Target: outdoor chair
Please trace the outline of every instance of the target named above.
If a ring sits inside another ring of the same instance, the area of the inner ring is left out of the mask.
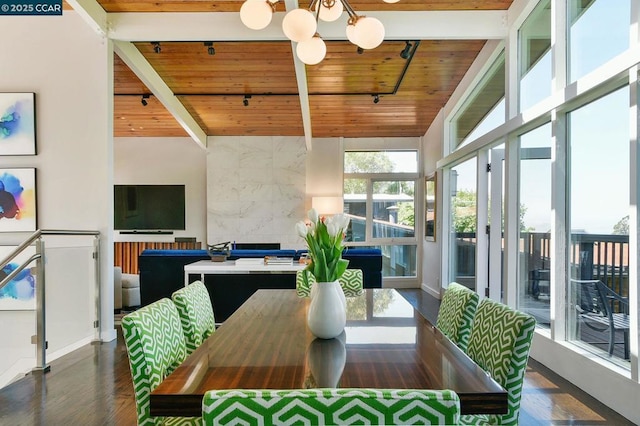
[[[446,425],[459,424],[460,402],[457,394],[450,390],[428,390],[354,389],[344,388],[340,389],[261,390],[212,390],[207,392],[203,399],[203,420],[205,425],[250,424],[259,424],[265,426],[287,424],[337,425],[406,425],[410,424],[431,425]]]
[[[346,269],[342,276],[338,279],[346,297],[355,297],[363,294],[363,272],[359,269]],[[296,289],[298,297],[309,297],[311,293],[311,288],[316,281],[314,276],[306,270],[296,272]]]
[[[531,315],[517,311],[505,305],[490,299],[483,299],[478,306],[474,320],[467,350],[468,355],[508,392],[508,413],[501,415],[465,415],[461,417],[461,424],[496,424],[517,425],[520,407],[521,395],[531,342],[533,337],[536,321]]]
[[[201,425],[202,418],[156,417],[150,417],[150,393],[177,367],[186,359],[186,349],[184,336],[178,313],[173,302],[167,298],[163,298],[123,317],[121,325],[124,339],[128,354],[136,402],[137,417],[138,425],[142,426],[155,425]]]
[[[474,318],[479,300],[479,295],[466,287],[455,282],[451,282],[445,291],[441,302],[436,325],[438,329],[464,351],[466,351],[468,344]]]
[[[196,281],[176,291],[172,295],[172,299],[176,306],[181,322],[185,339],[187,352],[187,356],[200,346],[215,330],[215,318],[209,293],[205,285],[200,281]]]
[[[578,286],[575,288],[576,302],[575,308],[578,312],[580,322],[592,329],[599,332],[609,332],[609,343],[608,352],[610,356],[614,352],[616,331],[620,331],[623,333],[624,355],[624,359],[629,359],[629,331],[630,327],[629,312],[629,303],[628,298],[623,297],[611,289],[599,280],[572,280],[571,282]]]

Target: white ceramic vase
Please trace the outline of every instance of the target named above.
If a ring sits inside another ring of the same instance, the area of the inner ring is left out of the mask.
[[[312,293],[311,300],[307,316],[307,324],[312,334],[317,337],[323,339],[331,339],[340,335],[343,331],[346,324],[346,300],[342,289],[338,280],[331,282],[317,282],[312,285],[316,288]]]

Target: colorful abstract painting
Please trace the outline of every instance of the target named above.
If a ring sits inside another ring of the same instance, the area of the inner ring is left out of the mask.
[[[32,232],[36,230],[36,170],[33,168],[17,168],[15,169],[0,169],[0,232]]]
[[[36,151],[35,110],[35,93],[0,93],[0,155],[35,155]]]
[[[0,291],[0,310],[34,310],[36,307],[35,294],[35,275],[33,275],[31,269],[37,265],[35,261],[23,270],[4,287]],[[0,281],[10,274],[26,261],[36,252],[35,247],[29,247],[19,254],[6,266],[0,272]],[[17,246],[0,246],[0,259],[3,259],[11,253]]]

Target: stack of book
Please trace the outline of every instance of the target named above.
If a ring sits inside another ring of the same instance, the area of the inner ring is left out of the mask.
[[[267,265],[292,265],[293,263],[293,258],[291,257],[268,256],[267,256],[265,256],[264,260],[264,264]]]

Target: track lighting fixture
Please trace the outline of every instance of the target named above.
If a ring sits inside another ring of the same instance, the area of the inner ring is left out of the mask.
[[[148,100],[150,97],[150,95],[148,94],[143,94],[142,96],[141,103],[143,106],[147,106],[148,104]]]
[[[410,55],[410,50],[412,46],[412,45],[410,42],[406,41],[405,47],[400,53],[400,57],[406,60],[407,59],[409,59]]]
[[[215,49],[213,46],[213,42],[204,42],[204,46],[208,47],[207,48],[207,51],[209,55],[215,55]]]
[[[373,96],[373,100],[374,104],[375,104],[379,103],[380,99],[378,94],[373,94],[375,95],[371,95]]]
[[[243,104],[245,107],[248,106],[249,106],[249,100],[251,97],[251,95],[244,95]]]
[[[162,51],[161,50],[160,42],[151,42],[153,49],[156,54],[158,54]]]
[[[363,48],[358,46],[356,52],[357,50],[357,54],[362,54],[364,53],[364,49]]]

